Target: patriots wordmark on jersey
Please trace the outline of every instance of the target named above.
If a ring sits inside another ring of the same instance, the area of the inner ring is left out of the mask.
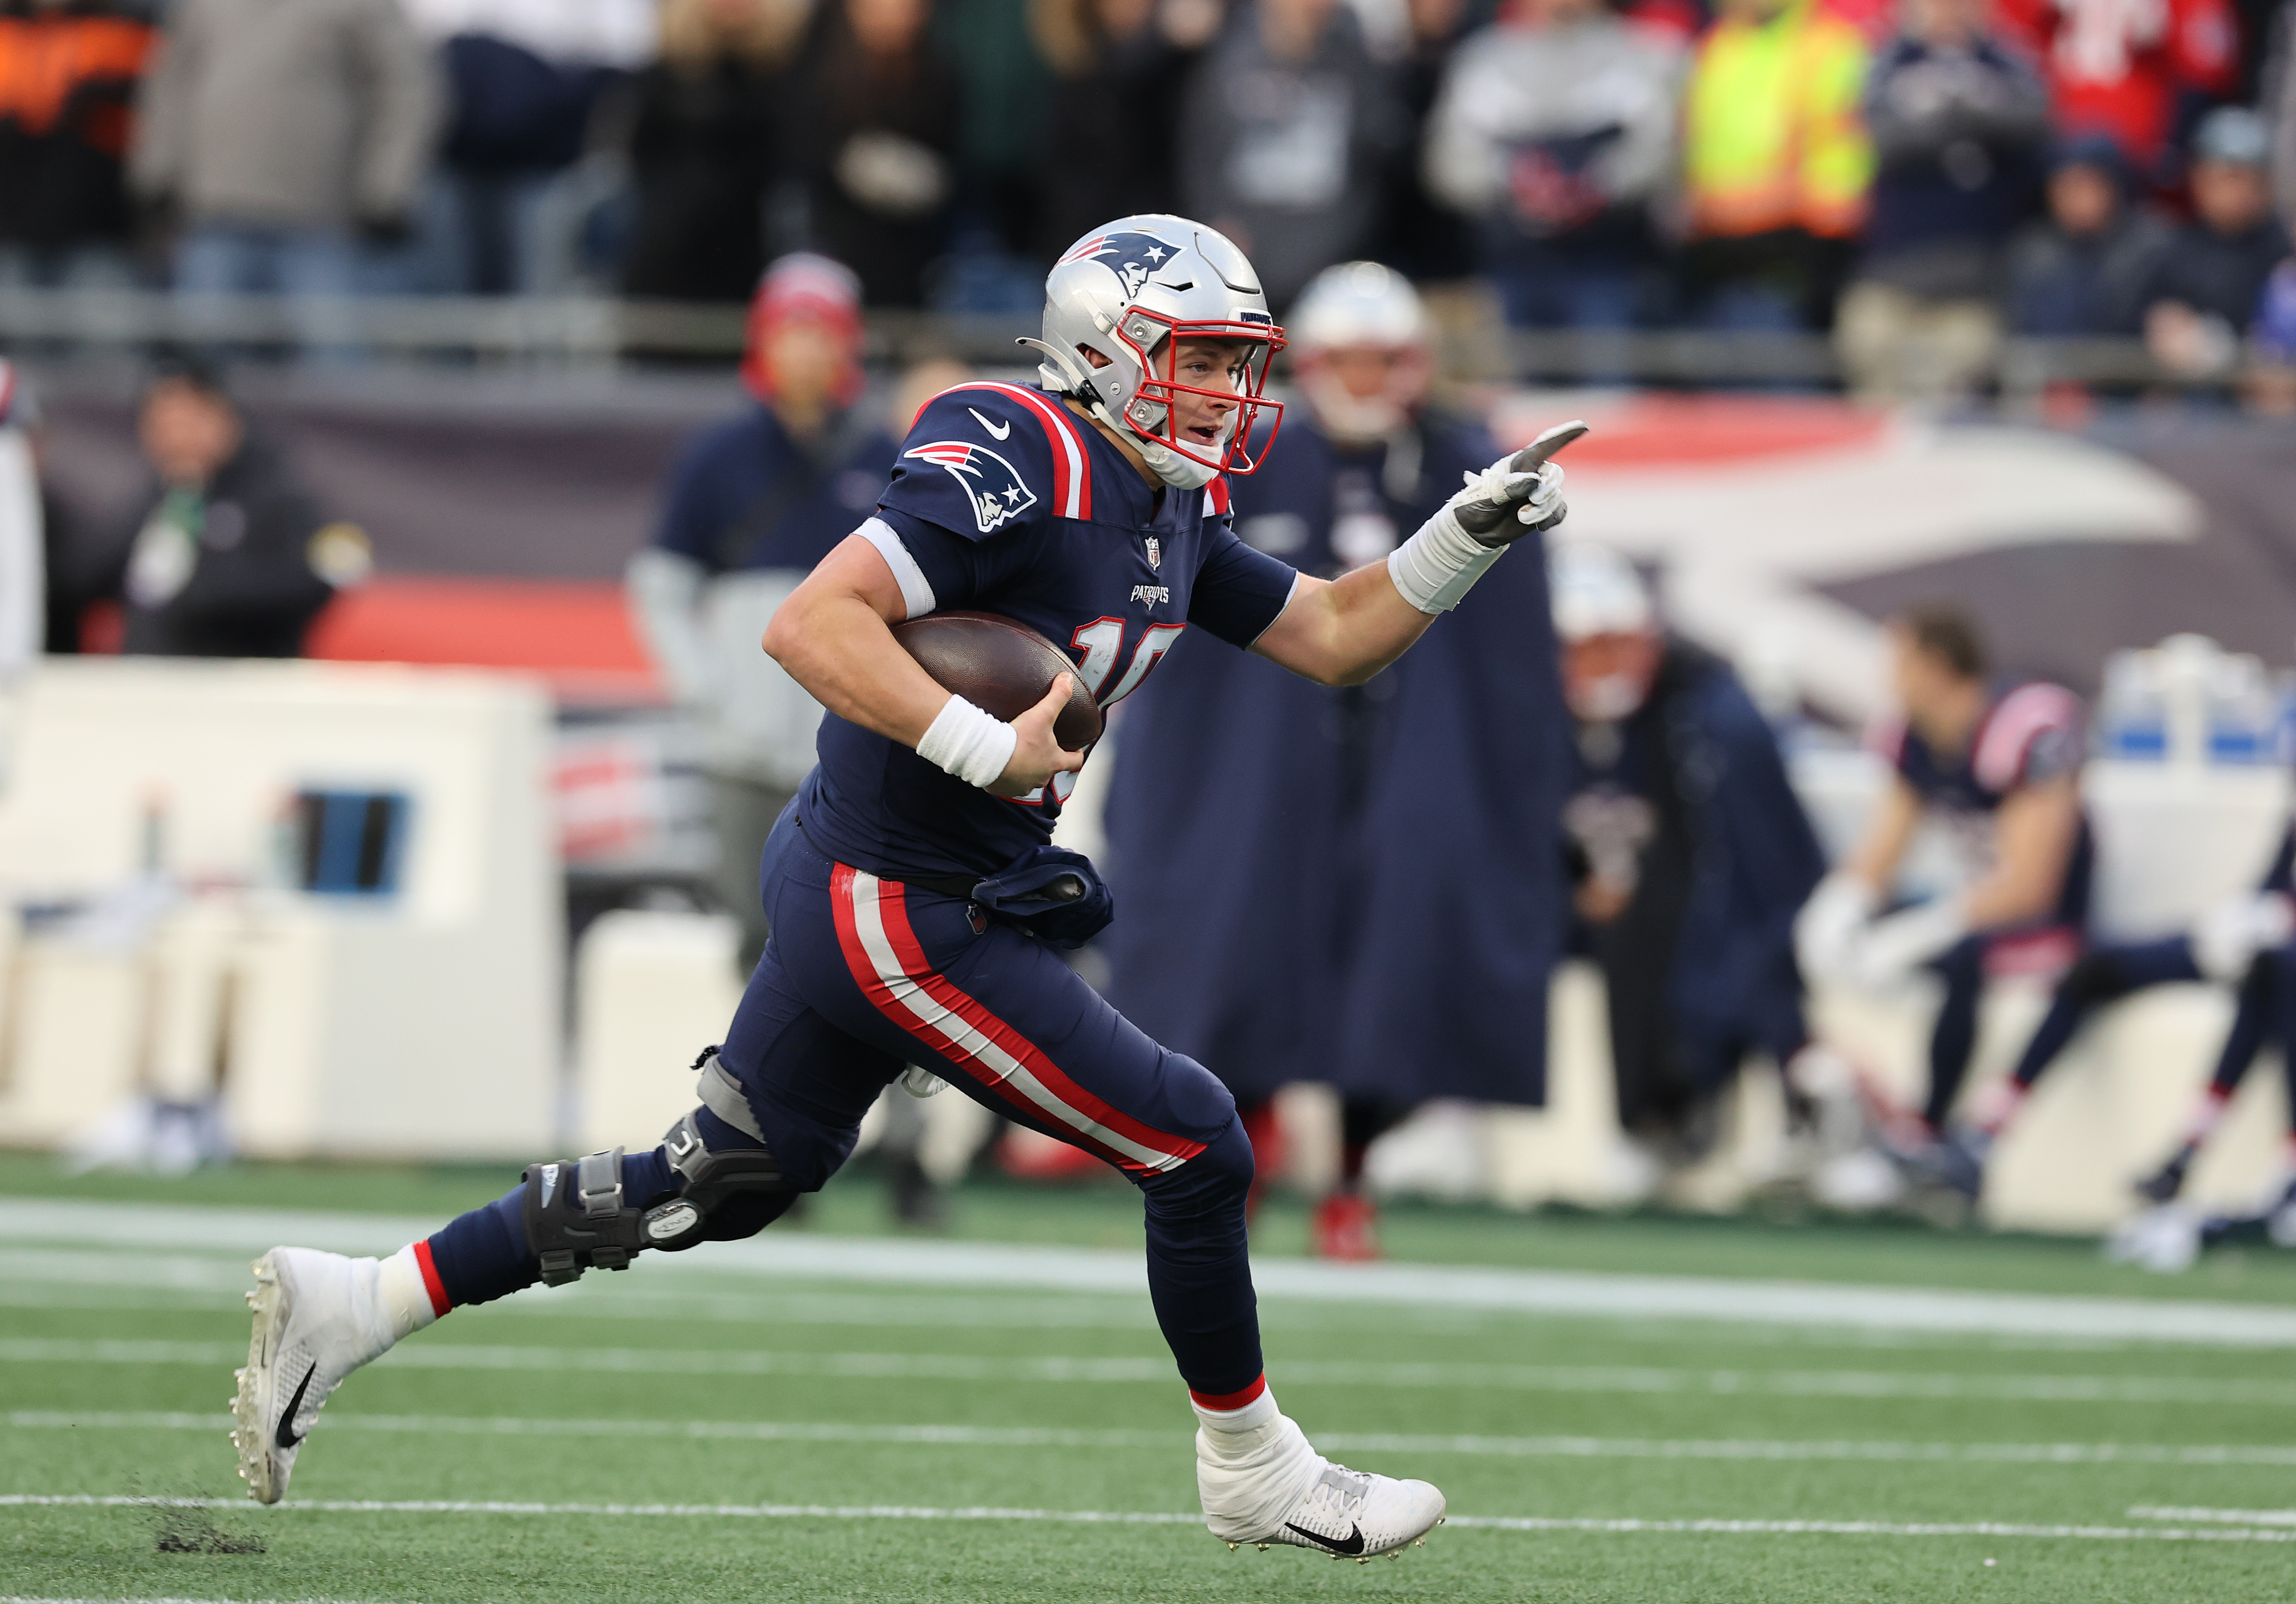
[[[1199,491],[1149,484],[1115,445],[1056,399],[1031,386],[978,382],[943,392],[918,415],[877,513],[863,528],[900,582],[907,618],[957,608],[993,612],[1024,624],[1070,652],[1081,680],[1105,710],[1133,692],[1192,624],[1246,647],[1283,612],[1297,577],[1292,567],[1246,547],[1234,533],[1223,481]],[[943,772],[911,749],[830,713],[817,740],[821,761],[800,803],[806,827],[836,860],[888,876],[988,874],[1048,838],[1076,777],[1065,774],[1026,798],[1002,799]]]

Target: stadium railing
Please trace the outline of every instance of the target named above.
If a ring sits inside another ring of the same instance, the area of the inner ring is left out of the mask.
[[[402,358],[610,365],[627,360],[732,358],[741,351],[744,309],[734,306],[578,296],[517,298],[392,296],[324,300],[262,295],[178,295],[160,291],[0,289],[0,348],[135,349],[170,344],[280,350],[308,345],[348,348]],[[1836,387],[1843,376],[1834,345],[1823,335],[1659,330],[1626,332],[1513,331],[1495,353],[1487,334],[1456,335],[1451,371],[1487,378],[1699,386],[1759,385]],[[1994,376],[2004,396],[2030,396],[2061,382],[2162,389],[2221,389],[2231,374],[2187,374],[2161,367],[2136,339],[2007,340],[1999,351]],[[1034,319],[879,310],[868,317],[871,357],[898,363],[937,355],[981,364],[1014,362],[1014,337],[1035,332]]]

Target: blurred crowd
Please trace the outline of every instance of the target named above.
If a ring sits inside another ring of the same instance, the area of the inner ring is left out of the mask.
[[[800,248],[824,251],[858,273],[870,307],[1028,314],[1052,258],[1097,222],[1133,210],[1174,210],[1223,227],[1254,257],[1280,311],[1320,268],[1353,257],[1383,260],[1423,284],[1486,284],[1513,325],[1533,328],[1832,332],[1854,384],[1879,394],[1950,391],[1988,366],[2004,334],[2144,337],[2159,361],[2194,376],[2229,375],[2259,355],[2267,401],[2296,407],[2296,282],[2284,220],[2296,207],[2296,82],[2282,0],[0,0],[0,282],[301,294],[594,292],[688,300],[745,300],[767,261]]]

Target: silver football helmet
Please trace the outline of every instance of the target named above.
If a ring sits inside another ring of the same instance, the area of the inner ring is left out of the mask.
[[[1135,439],[1151,469],[1168,483],[1182,489],[1200,489],[1223,472],[1240,475],[1256,472],[1280,425],[1282,405],[1263,396],[1268,364],[1284,341],[1250,261],[1226,236],[1201,224],[1168,214],[1142,214],[1119,218],[1086,235],[1065,251],[1048,276],[1042,339],[1021,341],[1041,353],[1040,374],[1046,390],[1076,398],[1106,425]],[[1181,382],[1177,372],[1178,346],[1187,339],[1242,342],[1243,356],[1231,389]],[[1212,436],[1182,435],[1174,403],[1188,394],[1232,404]],[[1255,456],[1250,449],[1253,432],[1264,412],[1269,425]]]
[[[1319,424],[1342,442],[1368,442],[1387,439],[1402,427],[1423,399],[1433,377],[1435,328],[1416,290],[1398,273],[1374,261],[1353,261],[1326,268],[1311,281],[1294,307],[1287,327],[1297,380]],[[1384,374],[1339,374],[1330,358],[1342,351],[1372,351],[1388,356]],[[1357,390],[1365,378],[1376,376],[1381,382],[1366,391]]]

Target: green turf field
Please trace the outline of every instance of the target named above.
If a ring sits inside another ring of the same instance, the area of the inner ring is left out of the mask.
[[[2174,1282],[2104,1267],[2089,1245],[1868,1227],[1396,1211],[1390,1247],[1430,1270],[1412,1281],[1302,1264],[1300,1213],[1279,1203],[1261,1225],[1270,1380],[1319,1446],[1358,1466],[1436,1480],[1455,1519],[1404,1559],[1357,1567],[1297,1551],[1230,1553],[1195,1522],[1187,1408],[1136,1283],[1137,1208],[1121,1189],[971,1190],[947,1238],[878,1237],[883,1203],[865,1177],[840,1180],[802,1228],[455,1314],[357,1377],[329,1404],[278,1509],[238,1503],[225,1403],[247,1327],[238,1302],[251,1247],[284,1230],[358,1252],[503,1189],[504,1172],[248,1168],[170,1181],[58,1178],[43,1159],[0,1158],[0,1599],[1067,1600],[1360,1597],[1511,1600],[2284,1600],[2296,1596],[2296,1254],[2226,1255]]]

